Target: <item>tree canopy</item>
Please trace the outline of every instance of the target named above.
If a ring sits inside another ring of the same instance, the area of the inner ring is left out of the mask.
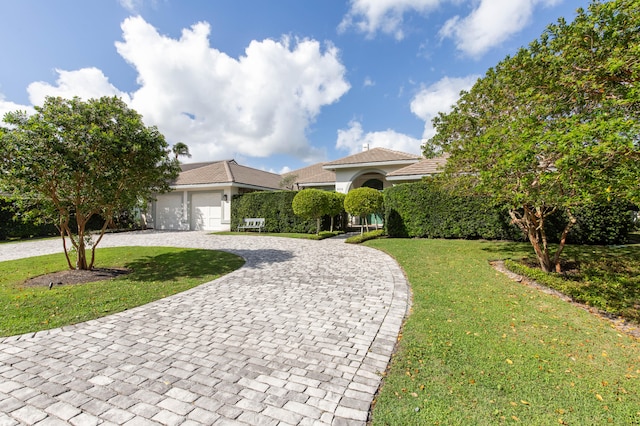
[[[330,205],[329,194],[328,192],[317,189],[304,189],[295,195],[292,201],[292,207],[294,214],[307,219],[316,219],[316,234],[320,234],[321,222],[321,217],[328,213]]]
[[[9,125],[0,139],[0,190],[11,194],[15,200],[35,210],[40,217],[52,221],[59,228],[70,269],[92,269],[95,258],[95,249],[112,219],[118,213],[146,204],[153,194],[168,190],[170,181],[178,176],[179,166],[177,159],[170,157],[171,151],[162,134],[154,127],[145,126],[140,115],[115,96],[83,101],[78,98],[68,99],[47,96],[43,106],[35,107],[36,113],[30,116],[20,110],[6,114],[3,120]],[[95,214],[105,219],[100,234],[95,244],[85,233],[85,225]],[[65,236],[69,238],[77,257],[75,267],[71,262]],[[85,250],[88,242],[91,246],[91,258],[88,262]],[[72,222],[76,229],[72,231]]]
[[[560,269],[560,257],[566,236],[574,222],[571,209],[586,202],[619,197],[640,203],[640,88],[638,84],[640,76],[640,0],[615,0],[609,2],[593,1],[587,10],[580,9],[572,24],[562,19],[547,28],[540,38],[489,70],[468,92],[464,92],[450,113],[440,115],[433,120],[437,133],[424,147],[425,153],[444,152],[450,154],[445,173],[459,188],[471,188],[509,206],[512,219],[528,235],[543,270]],[[545,219],[558,209],[564,210],[569,218],[558,249],[552,261],[544,229]]]
[[[350,214],[356,216],[364,217],[366,226],[368,227],[366,216],[372,214],[383,213],[383,193],[373,188],[363,187],[351,190],[347,193],[344,202],[345,211]]]

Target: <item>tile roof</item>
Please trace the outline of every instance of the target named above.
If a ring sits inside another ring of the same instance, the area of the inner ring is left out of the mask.
[[[422,158],[420,155],[406,153],[383,148],[374,148],[358,153],[330,162],[324,164],[324,168],[330,168],[333,166],[356,165],[364,163],[375,163],[398,162],[406,161],[407,162],[416,162]]]
[[[173,185],[221,184],[230,183],[241,184],[265,188],[278,189],[281,179],[280,175],[240,165],[233,160],[226,160],[222,161],[203,163],[193,163],[181,165],[182,171]]]
[[[398,178],[406,176],[431,175],[432,174],[441,173],[447,160],[447,157],[439,157],[433,158],[423,159],[420,161],[403,168],[399,169],[387,174],[387,177]]]
[[[336,177],[334,171],[326,170],[322,167],[327,163],[318,163],[306,167],[289,172],[282,176],[285,177],[292,175],[296,175],[295,183],[301,184],[318,183],[335,183]]]

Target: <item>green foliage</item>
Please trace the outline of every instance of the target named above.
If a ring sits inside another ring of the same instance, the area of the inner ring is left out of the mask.
[[[534,267],[534,260],[529,258],[520,261],[506,260],[504,265],[512,271],[530,278],[543,285],[559,291],[577,301],[597,308],[610,314],[623,317],[636,323],[640,323],[640,312],[638,305],[640,298],[640,245],[621,247],[568,247],[567,252],[571,260],[566,272],[562,274],[547,274]]]
[[[298,192],[290,191],[277,191],[273,192],[255,192],[234,196],[231,205],[231,231],[236,230],[238,225],[242,222],[243,218],[254,217],[265,217],[265,225],[264,232],[281,233],[315,233],[317,226],[316,222],[312,219],[304,219],[294,213],[292,205],[294,198]],[[321,229],[328,229],[331,217],[324,215],[321,222]],[[339,230],[344,230],[344,226],[339,226]],[[324,193],[331,194],[329,191]]]
[[[28,278],[65,269],[66,265],[61,256],[56,254],[12,261],[0,262],[0,336],[15,335],[63,326],[93,319],[135,307],[188,289],[220,277],[239,268],[245,262],[235,254],[212,250],[184,249],[161,247],[120,247],[100,249],[99,267],[125,267],[131,269],[131,273],[114,279],[79,285],[54,286],[51,291],[46,287],[24,287],[23,282]]]
[[[319,234],[321,225],[320,221],[323,215],[329,214],[330,202],[330,197],[328,192],[317,189],[306,189],[296,193],[292,202],[292,207],[294,214],[306,219],[315,219],[317,224],[316,230],[316,234]]]
[[[346,212],[355,216],[366,216],[366,215],[382,213],[383,209],[383,197],[382,192],[372,188],[364,187],[351,190],[345,197],[344,202],[344,207]]]
[[[304,219],[294,214],[292,204],[293,200],[297,193],[292,191],[277,191],[273,192],[257,192],[249,193],[233,197],[231,205],[231,229],[235,230],[241,223],[244,218],[255,217],[261,217],[265,218],[265,223],[264,232],[281,233],[289,232],[294,233],[315,233],[316,225],[314,219]]]
[[[61,236],[69,238],[77,255],[75,268],[90,269],[94,263],[95,245],[91,246],[91,262],[87,261],[85,250],[85,233],[87,224],[95,215],[104,218],[102,234],[113,218],[124,211],[128,211],[146,202],[155,193],[168,190],[170,181],[178,176],[179,166],[177,159],[170,159],[170,150],[164,138],[155,127],[145,127],[141,116],[116,97],[105,97],[84,102],[77,97],[71,100],[47,97],[43,106],[35,107],[36,113],[30,116],[20,111],[5,114],[4,121],[13,127],[3,132],[0,142],[0,190],[10,194],[21,206],[22,211],[28,211],[58,226]],[[69,222],[75,217],[76,228],[72,229]],[[67,254],[68,266],[73,268]]]
[[[433,121],[438,132],[425,146],[426,153],[442,151],[450,154],[446,169],[451,179],[464,179],[477,192],[491,197],[498,202],[510,206],[513,219],[527,234],[544,271],[551,271],[552,264],[559,265],[560,244],[552,262],[543,222],[558,209],[566,212],[568,220],[562,232],[569,233],[573,225],[572,208],[611,196],[640,203],[640,188],[637,183],[640,172],[640,89],[640,63],[637,59],[640,52],[640,17],[637,0],[615,0],[610,2],[593,1],[587,11],[579,9],[575,20],[568,24],[562,19],[547,28],[540,38],[489,70],[468,92],[463,94],[450,113],[440,115]]]
[[[627,242],[629,235],[634,229],[633,211],[634,207],[627,202],[617,200],[605,201],[590,203],[586,205],[575,207],[573,213],[576,219],[576,223],[567,237],[567,243],[574,244],[622,244]],[[561,212],[557,212],[550,217],[546,223],[549,241],[558,243],[564,226],[569,219]]]
[[[408,237],[484,239],[522,239],[522,233],[511,224],[506,209],[495,207],[487,197],[455,194],[442,188],[430,179],[424,181],[398,185],[385,189],[384,194],[385,218],[385,230],[390,237]]]
[[[499,257],[520,258],[532,249],[526,244],[479,241],[387,238],[370,241],[364,244],[390,253],[401,265],[411,286],[412,306],[372,413],[372,425],[498,425],[502,424],[561,425],[636,424],[640,419],[640,382],[637,378],[640,348],[636,340],[611,327],[610,323],[558,298],[513,281],[493,269],[487,261]],[[639,263],[637,257],[627,259],[634,266],[636,275]]]
[[[345,240],[346,243],[355,244],[359,244],[370,240],[379,238],[385,235],[385,230],[375,230],[356,235],[350,237]]]

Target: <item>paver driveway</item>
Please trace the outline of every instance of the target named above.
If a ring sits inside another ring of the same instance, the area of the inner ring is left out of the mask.
[[[142,424],[302,424],[364,424],[380,379],[380,373],[386,368],[408,305],[408,287],[401,269],[388,255],[366,247],[349,245],[337,240],[312,241],[269,237],[207,235],[199,232],[139,232],[106,236],[100,246],[155,245],[218,249],[235,253],[247,259],[244,267],[228,275],[185,292],[121,313],[60,329],[0,339],[0,425],[29,424],[49,425]],[[0,261],[60,251],[59,240],[0,245]]]

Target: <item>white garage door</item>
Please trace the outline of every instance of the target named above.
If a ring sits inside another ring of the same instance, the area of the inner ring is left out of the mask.
[[[183,215],[182,198],[182,194],[166,194],[158,196],[156,203],[156,215],[154,227],[158,229],[177,230],[181,229],[181,220]]]
[[[221,226],[222,216],[222,205],[221,201],[222,193],[218,192],[209,192],[205,193],[193,193],[191,201],[192,208],[191,223],[191,230],[205,230],[210,231],[215,230],[219,230]]]

